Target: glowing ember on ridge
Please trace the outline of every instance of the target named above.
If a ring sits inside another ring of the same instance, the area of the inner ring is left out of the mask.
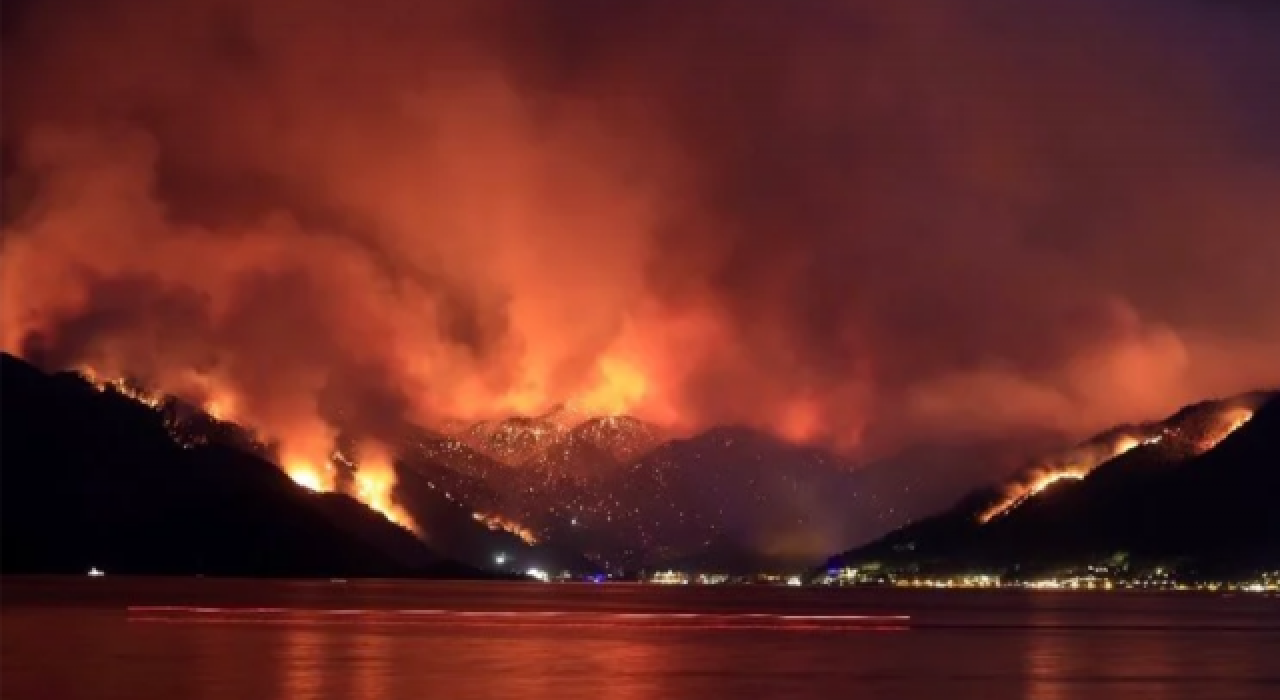
[[[229,396],[225,398],[212,398],[203,405],[203,410],[213,418],[220,421],[231,421],[233,413],[234,403]]]
[[[1080,480],[1084,478],[1086,474],[1074,471],[1068,471],[1064,472],[1054,472],[1046,475],[1035,482],[1028,491],[1028,497],[1036,495],[1040,493],[1057,482],[1063,480]]]
[[[1142,432],[1124,434],[1101,446],[1086,446],[1075,449],[1060,464],[1042,466],[1031,470],[1030,474],[1007,488],[1002,498],[979,516],[979,522],[986,523],[996,517],[1006,514],[1062,479],[1081,480],[1101,464],[1124,454],[1140,446],[1162,443],[1166,438],[1178,441],[1193,454],[1201,454],[1214,448],[1252,418],[1253,410],[1245,406],[1218,407],[1207,417],[1208,427],[1192,428],[1187,426],[1168,425],[1147,428]]]
[[[473,515],[473,519],[483,524],[493,531],[504,531],[516,536],[529,545],[536,545],[539,541],[536,535],[529,529],[515,522],[498,515],[487,514],[476,511]]]
[[[1139,446],[1159,443],[1163,436],[1158,434],[1144,436],[1136,435],[1124,435],[1115,439],[1108,445],[1090,447],[1077,449],[1068,463],[1059,465],[1042,466],[1031,471],[1030,475],[1009,486],[1000,500],[978,516],[979,522],[986,523],[999,516],[1007,514],[1029,499],[1041,493],[1061,480],[1082,480],[1099,465],[1126,453]]]
[[[163,395],[155,394],[136,386],[127,380],[119,378],[111,379],[103,379],[99,373],[90,367],[82,367],[76,373],[100,391],[112,390],[136,402],[153,409],[157,408],[162,404],[164,399]]]
[[[289,477],[297,484],[311,491],[321,493],[333,491],[335,483],[334,471],[331,464],[325,464],[322,468],[308,462],[300,460],[290,460],[286,459],[282,468]]]
[[[1253,412],[1250,408],[1239,407],[1226,410],[1217,417],[1218,424],[1203,438],[1198,442],[1197,446],[1201,452],[1211,450],[1253,418]]]

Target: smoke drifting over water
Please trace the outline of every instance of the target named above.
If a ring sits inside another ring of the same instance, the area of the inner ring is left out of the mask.
[[[48,364],[134,375],[256,426],[302,460],[328,455],[339,410],[374,441],[387,426],[540,411],[568,399],[588,413],[633,413],[681,430],[745,421],[791,438],[876,450],[916,441],[1045,429],[1076,433],[1165,412],[1188,400],[1280,381],[1280,308],[1275,305],[1280,248],[1279,19],[1264,8],[1203,2],[872,2],[522,2],[53,0],[9,5],[5,23],[3,96],[5,193],[0,319],[4,348]]]

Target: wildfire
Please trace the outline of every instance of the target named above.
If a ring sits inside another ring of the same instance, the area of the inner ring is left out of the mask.
[[[325,464],[322,468],[304,460],[293,460],[285,459],[284,464],[284,470],[289,477],[299,485],[311,491],[321,493],[334,490],[335,480],[334,467],[330,464]]]
[[[207,401],[203,406],[203,410],[213,418],[220,421],[229,421],[233,411],[234,402],[229,398],[219,398],[215,397]]]
[[[1158,434],[1152,436],[1144,437],[1124,436],[1117,441],[1115,449],[1111,456],[1105,459],[1110,459],[1122,455],[1137,447],[1161,443],[1164,435]]]
[[[337,468],[334,461],[338,461],[354,470],[352,496],[365,505],[395,523],[419,535],[420,529],[413,517],[393,499],[396,478],[391,459],[385,451],[375,445],[364,445],[361,451],[362,457],[358,462],[348,460],[345,456],[335,452],[334,458],[318,468],[313,462],[298,459],[286,460],[284,470],[297,484],[311,491],[320,493],[334,491],[337,487]]]
[[[1168,435],[1172,438],[1190,442],[1193,453],[1200,454],[1212,449],[1250,420],[1254,412],[1246,407],[1237,406],[1221,410],[1211,418],[1212,425],[1203,436],[1191,437],[1177,427],[1170,427],[1151,434],[1127,434],[1118,438],[1107,448],[1094,448],[1079,450],[1063,465],[1045,466],[1035,470],[1030,478],[1021,481],[1008,488],[1000,500],[979,516],[979,522],[985,523],[1012,510],[1062,479],[1080,480],[1101,464],[1140,446],[1159,443]]]
[[[147,391],[122,378],[105,379],[94,369],[86,366],[79,369],[77,373],[99,391],[103,392],[111,390],[152,409],[158,409],[164,400],[164,396]]]
[[[474,512],[473,518],[493,531],[505,531],[518,537],[527,544],[532,545],[538,544],[538,538],[531,530],[519,524],[497,515],[492,515],[479,512]]]
[[[1081,480],[1087,475],[1089,470],[1075,467],[1068,467],[1040,473],[1027,483],[1022,483],[1008,489],[1002,499],[979,516],[979,522],[986,523],[999,516],[1006,514],[1019,506],[1027,500],[1041,493],[1060,481],[1067,480]]]
[[[360,464],[349,464],[355,471],[353,496],[370,508],[395,523],[419,535],[419,529],[412,516],[393,500],[392,495],[396,481],[391,459],[384,449],[372,444],[362,445]],[[332,460],[320,460],[306,457],[307,450],[287,452],[281,461],[281,469],[298,485],[312,492],[321,493],[337,490],[338,472]],[[106,379],[95,369],[85,366],[76,373],[99,391],[114,391],[149,408],[158,409],[167,398],[164,394],[150,392],[124,379]],[[204,389],[211,393],[202,405],[203,410],[215,419],[222,421],[229,420],[235,409],[234,396],[227,392],[217,392],[205,382]]]
[[[421,534],[421,530],[412,516],[393,499],[396,477],[391,456],[379,446],[374,444],[366,444],[361,447],[359,462],[356,467],[355,482],[355,497],[371,509],[381,514],[389,520],[417,534]]]
[[[1217,419],[1215,427],[1202,439],[1196,444],[1200,452],[1204,452],[1214,448],[1229,436],[1253,418],[1253,411],[1243,407],[1237,407],[1223,412]]]
[[[1029,490],[1028,497],[1036,495],[1047,489],[1047,488],[1061,480],[1081,480],[1087,475],[1083,472],[1071,471],[1065,472],[1056,472],[1045,475],[1032,484]]]
[[[1029,499],[1041,493],[1062,480],[1083,480],[1096,466],[1126,453],[1137,447],[1161,442],[1163,435],[1158,433],[1153,435],[1123,435],[1108,446],[1080,451],[1066,464],[1045,466],[1033,471],[1032,476],[1008,487],[1000,500],[981,514],[978,519],[980,523],[986,523],[1013,510]]]
[[[359,462],[351,462],[340,456],[334,456],[355,470],[353,483],[354,493],[350,494],[365,505],[398,525],[420,535],[420,530],[415,520],[405,509],[395,502],[392,496],[396,482],[395,474],[390,459],[384,451],[374,446],[367,446],[361,451],[364,456]],[[306,460],[285,460],[284,471],[299,485],[311,491],[319,493],[334,491],[337,486],[337,469],[332,461],[326,462],[321,468]]]
[[[598,383],[574,401],[576,408],[589,414],[612,416],[625,414],[629,412],[649,394],[649,382],[644,373],[635,364],[611,357],[604,357],[597,364]]]
[[[76,370],[76,374],[90,384],[100,391],[105,391],[108,385],[107,381],[103,379],[95,369],[89,366],[82,366]]]

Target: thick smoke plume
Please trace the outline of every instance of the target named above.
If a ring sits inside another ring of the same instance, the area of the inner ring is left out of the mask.
[[[1263,5],[1182,1],[822,0],[791,2],[300,0],[52,0],[6,3],[3,56],[4,212],[1,325],[4,349],[50,364],[129,374],[205,402],[278,438],[302,459],[326,454],[343,419],[375,441],[394,426],[540,410],[569,399],[590,412],[633,413],[683,430],[742,421],[794,438],[876,450],[908,442],[1040,429],[1077,433],[1166,412],[1186,400],[1277,383],[1280,352],[1280,128],[1278,17]]]

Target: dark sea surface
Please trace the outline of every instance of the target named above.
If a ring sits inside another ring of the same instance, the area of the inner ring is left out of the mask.
[[[5,579],[0,582],[0,696],[6,700],[72,700],[95,698],[138,700],[237,700],[417,698],[569,699],[844,698],[1000,699],[1280,698],[1280,599],[1255,595],[1161,594],[1065,592],[944,592],[766,587],[684,587],[402,582],[293,582],[108,579]]]

